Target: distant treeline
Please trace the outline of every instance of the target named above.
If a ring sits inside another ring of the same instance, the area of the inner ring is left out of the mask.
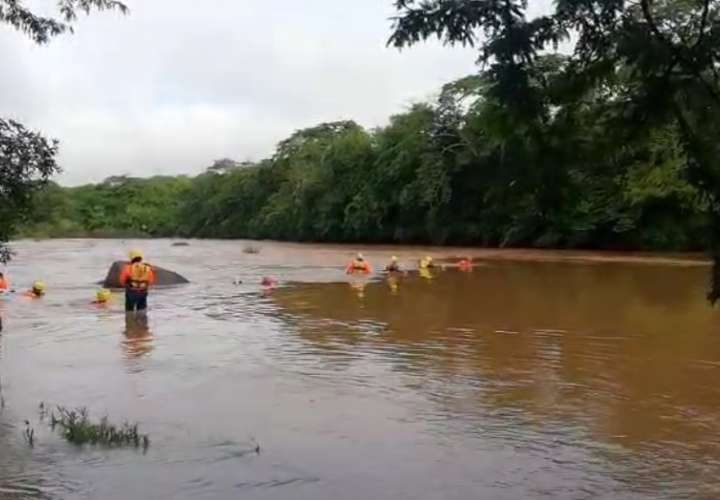
[[[707,227],[707,203],[686,180],[687,164],[676,128],[639,128],[633,143],[619,142],[604,116],[608,94],[593,96],[562,106],[550,106],[545,118],[524,123],[489,96],[482,76],[472,76],[446,85],[434,102],[418,104],[390,119],[389,125],[368,131],[351,121],[327,123],[299,131],[280,143],[273,157],[254,163],[219,160],[198,177],[110,178],[99,184],[65,188],[52,183],[36,195],[34,210],[21,232],[34,237],[89,236],[166,236],[271,239],[306,241],[427,243],[509,246],[695,250],[707,245],[702,227]],[[558,75],[559,57],[548,57],[539,84]]]

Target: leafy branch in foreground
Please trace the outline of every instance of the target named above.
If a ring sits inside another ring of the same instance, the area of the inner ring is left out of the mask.
[[[26,215],[32,200],[32,194],[47,181],[50,176],[60,170],[55,161],[58,145],[57,141],[48,140],[38,133],[27,129],[21,124],[15,121],[0,118],[0,242],[8,241],[20,219]],[[10,250],[0,244],[0,262],[6,262],[11,256]]]
[[[47,43],[52,38],[67,32],[73,33],[72,22],[76,21],[78,12],[89,14],[93,9],[98,11],[117,10],[124,14],[128,13],[129,9],[124,3],[114,0],[58,0],[59,17],[47,17],[36,14],[29,8],[24,6],[21,0],[0,0],[0,23],[5,23],[26,34],[34,41],[39,44]]]
[[[48,180],[51,175],[60,170],[54,159],[58,151],[58,141],[46,139],[38,133],[28,130],[21,124],[13,120],[0,117],[0,263],[6,263],[13,253],[4,245],[11,237],[17,224],[25,217],[31,193]],[[25,34],[37,44],[44,44],[49,42],[51,38],[67,32],[73,33],[72,23],[77,19],[78,13],[90,14],[94,10],[98,11],[117,10],[123,13],[128,13],[128,7],[122,2],[115,0],[57,0],[57,6],[59,13],[57,17],[45,17],[23,4],[23,0],[0,0],[0,25],[8,25]]]

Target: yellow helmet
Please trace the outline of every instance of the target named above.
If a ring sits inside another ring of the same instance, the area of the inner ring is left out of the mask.
[[[34,281],[32,287],[33,291],[40,293],[44,292],[46,287],[44,282],[42,281]]]
[[[96,293],[96,297],[98,302],[107,302],[111,297],[111,291],[103,288],[104,289],[99,289]]]
[[[136,259],[138,258],[143,259],[143,255],[142,251],[135,249],[134,249],[129,252],[129,256],[131,261]]]

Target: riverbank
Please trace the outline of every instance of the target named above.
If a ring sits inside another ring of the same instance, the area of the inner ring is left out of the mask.
[[[248,253],[262,252],[264,246],[285,249],[291,253],[295,249],[303,252],[311,249],[315,252],[347,253],[348,257],[359,251],[363,253],[377,265],[386,262],[394,255],[406,262],[417,260],[423,256],[428,255],[440,262],[452,263],[462,258],[471,257],[477,261],[569,262],[596,264],[606,263],[687,266],[695,266],[709,267],[713,262],[700,252],[645,252],[593,250],[543,249],[523,248],[485,248],[462,246],[404,245],[379,244],[319,243],[289,242],[269,240],[230,239],[154,238],[130,232],[126,234],[120,232],[108,236],[101,231],[89,236],[80,235],[60,238],[42,238],[30,237],[20,238],[15,242],[53,240],[61,241],[74,240],[135,240],[141,247],[144,241],[166,241],[169,247],[178,242],[182,242],[192,246],[194,242],[202,244],[220,242],[229,245],[237,244],[240,249],[253,248],[253,252]]]

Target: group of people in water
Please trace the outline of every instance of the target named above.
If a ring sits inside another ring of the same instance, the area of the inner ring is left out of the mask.
[[[346,271],[347,274],[368,274],[372,273],[372,266],[365,258],[362,253],[358,253],[354,259],[347,264]],[[391,273],[397,273],[403,271],[396,256],[392,256],[390,262],[385,266],[384,271]],[[431,256],[425,256],[419,260],[418,267],[421,271],[435,268],[435,264]],[[473,263],[471,258],[465,257],[458,262],[457,266],[460,271],[471,271],[473,268]]]
[[[132,250],[129,255],[130,260],[128,264],[124,265],[119,276],[119,282],[125,292],[125,311],[129,314],[145,314],[147,307],[147,299],[150,286],[154,284],[156,279],[153,267],[149,264],[144,262],[142,252],[138,250]],[[30,289],[21,293],[21,296],[31,299],[40,299],[45,296],[46,286],[44,282],[38,280],[33,283]],[[107,306],[112,300],[112,291],[106,288],[97,289],[95,300],[90,303],[99,306]],[[9,279],[0,271],[0,293],[15,293],[16,291],[11,288]],[[0,331],[2,331],[2,320],[0,316]]]
[[[389,262],[385,265],[384,270],[387,276],[386,280],[390,290],[391,294],[396,295],[399,291],[399,277],[406,272],[400,264],[397,256],[392,256]],[[362,253],[358,253],[355,258],[348,263],[345,270],[348,275],[355,275],[364,276],[372,273],[373,269]],[[426,256],[418,260],[417,270],[421,278],[428,280],[433,280],[433,275],[432,270],[438,267],[431,256]],[[474,265],[471,257],[464,257],[454,267],[463,272],[469,272],[473,270]],[[355,291],[359,299],[363,299],[365,295],[366,280],[361,280],[350,283],[350,287]],[[439,266],[444,270],[447,266],[443,264]]]
[[[129,254],[129,262],[122,267],[118,280],[119,285],[124,289],[126,314],[143,315],[147,309],[147,302],[149,290],[156,281],[156,274],[153,266],[145,262],[143,254],[140,250],[132,250]],[[347,274],[354,274],[367,275],[373,272],[372,266],[365,258],[362,253],[358,253],[354,259],[349,262],[345,269]],[[45,296],[46,286],[44,282],[38,280],[33,283],[30,289],[20,294],[30,299],[39,299]],[[91,303],[102,308],[110,304],[113,296],[111,290],[104,288],[97,290],[95,298]],[[418,265],[420,273],[429,273],[429,269],[436,268],[432,256],[425,256],[419,260]],[[384,268],[385,272],[393,274],[404,272],[397,257],[393,256]],[[0,271],[0,293],[16,293],[11,287],[8,278]],[[270,277],[262,277],[261,284],[265,290],[273,290],[278,284],[277,279]],[[456,265],[460,271],[471,271],[473,267],[472,259],[465,257]],[[0,331],[2,331],[2,320],[0,316]]]
[[[45,286],[44,282],[40,281],[36,281],[32,284],[31,288],[24,292],[22,292],[22,296],[29,298],[39,298],[45,295]],[[10,289],[10,282],[1,271],[0,273],[0,293],[15,293],[15,290]]]

